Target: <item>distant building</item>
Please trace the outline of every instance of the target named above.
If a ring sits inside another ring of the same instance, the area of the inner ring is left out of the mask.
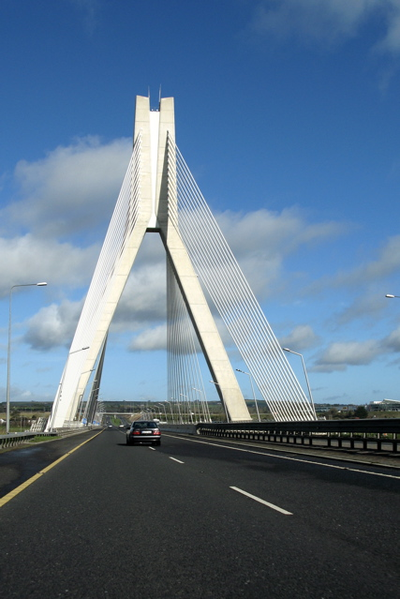
[[[370,402],[367,407],[368,411],[400,411],[400,400],[386,399],[382,399],[384,400],[374,401]]]
[[[333,409],[338,411],[336,412],[340,413],[344,413],[352,411],[354,411],[359,407],[358,405],[350,404],[345,404],[347,405],[341,404],[315,403],[315,406],[317,413],[323,413],[328,412]]]

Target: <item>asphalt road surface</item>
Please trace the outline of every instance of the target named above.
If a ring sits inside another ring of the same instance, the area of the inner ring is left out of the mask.
[[[0,589],[3,598],[107,598],[264,599],[330,599],[400,597],[400,470],[339,462],[269,450],[255,444],[247,445],[201,438],[185,438],[164,432],[161,447],[125,446],[125,432],[115,429],[106,429],[67,456],[2,505],[0,499]],[[27,477],[20,463],[13,481],[0,479],[0,496]],[[17,451],[0,455],[0,467],[19,460]],[[76,446],[88,437],[68,442]]]

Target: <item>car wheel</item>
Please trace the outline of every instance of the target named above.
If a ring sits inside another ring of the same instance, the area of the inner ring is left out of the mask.
[[[161,445],[161,441],[159,440],[154,443],[156,446],[160,446]]]
[[[126,443],[127,445],[131,445],[131,442],[127,439],[126,438]]]

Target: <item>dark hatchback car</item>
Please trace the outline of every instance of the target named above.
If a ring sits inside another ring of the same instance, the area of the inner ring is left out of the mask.
[[[129,429],[126,433],[126,445],[132,445],[144,443],[150,443],[154,445],[161,445],[161,433],[156,422],[152,421],[136,421],[132,423]]]

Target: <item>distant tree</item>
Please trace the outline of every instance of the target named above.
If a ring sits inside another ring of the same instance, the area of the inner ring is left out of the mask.
[[[330,420],[338,417],[338,410],[335,408],[330,408],[327,413],[327,418]]]
[[[368,413],[365,407],[361,405],[359,406],[358,406],[354,412],[354,417],[357,418],[366,418],[368,417]]]
[[[18,409],[13,408],[11,409],[10,418],[12,420],[18,420],[20,417],[20,413]]]

